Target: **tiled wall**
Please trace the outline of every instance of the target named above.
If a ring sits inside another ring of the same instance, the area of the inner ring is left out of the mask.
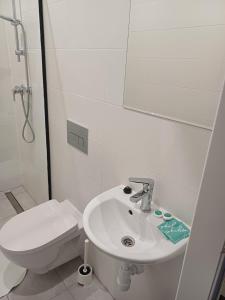
[[[129,41],[128,45],[129,49],[127,64],[125,101],[126,105],[147,111],[212,128],[225,76],[225,1],[182,1],[174,0],[170,1],[132,0],[130,23]]]
[[[47,55],[48,89],[49,105],[53,196],[60,201],[68,197],[82,211],[89,201],[99,193],[119,184],[126,183],[129,176],[152,177],[157,181],[154,193],[154,200],[173,212],[189,224],[192,218],[207,149],[211,133],[206,130],[152,117],[147,115],[123,109],[123,93],[130,0],[44,0]],[[115,278],[118,266],[116,262],[108,257],[93,250],[92,254],[95,271],[117,300],[134,300],[138,299],[149,300],[174,299],[181,265],[181,258],[159,266],[147,268],[145,273],[134,278],[131,289],[128,293],[120,293],[116,286]],[[89,128],[89,154],[85,155],[67,144],[66,133],[66,122],[67,118]],[[150,1],[156,5],[165,1]],[[213,3],[220,5],[221,1],[213,1]]]
[[[51,0],[45,0],[45,18],[47,49],[47,64],[49,95],[52,153],[53,181],[54,195],[61,199],[68,197],[73,199],[82,210],[93,196],[102,191],[122,182],[126,183],[128,177],[132,175],[139,176],[149,176],[156,179],[155,197],[159,200],[161,204],[171,209],[182,218],[190,223],[210,134],[208,131],[148,116],[122,108],[129,11],[129,0],[122,1],[100,0],[93,1]],[[66,144],[66,119],[70,119],[90,128],[90,147],[88,157]]]
[[[11,71],[9,59],[7,42],[6,35],[6,25],[4,21],[0,20],[0,86],[0,191],[4,191],[9,189],[21,183],[20,174],[19,154],[17,144],[16,124],[15,117],[15,111],[13,106],[13,102],[11,90]],[[0,0],[0,10],[3,15],[5,12],[4,2]]]
[[[16,57],[14,53],[15,49],[15,43],[14,28],[8,23],[5,24],[7,39],[11,81],[7,87],[9,95],[7,100],[12,103],[16,116],[16,123],[15,127],[18,135],[10,138],[18,143],[20,165],[21,169],[20,184],[23,184],[34,200],[38,203],[48,200],[47,162],[46,153],[45,128],[44,113],[44,102],[42,80],[41,48],[40,41],[39,18],[38,4],[38,0],[27,1],[25,0],[16,0],[17,10],[17,17],[23,21],[27,35],[30,77],[32,89],[32,99],[31,118],[36,137],[34,143],[30,144],[25,143],[22,138],[22,127],[24,123],[24,116],[20,99],[17,95],[17,101],[13,104],[11,91],[12,87],[16,85],[25,84],[25,71],[23,59],[21,63],[17,62]],[[11,1],[7,0],[2,0],[1,2],[4,7],[4,13],[7,15],[12,16],[12,10]]]

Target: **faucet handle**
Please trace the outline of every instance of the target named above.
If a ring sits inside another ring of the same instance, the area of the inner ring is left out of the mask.
[[[13,100],[16,101],[16,94],[20,93],[20,86],[16,85],[12,90],[13,96]]]
[[[130,176],[129,181],[135,183],[139,183],[143,184],[144,188],[145,190],[145,188],[149,188],[149,186],[152,191],[154,187],[154,180],[150,178],[141,178],[135,177],[131,177]]]
[[[150,178],[142,178],[134,177],[130,177],[129,180],[131,182],[138,183],[147,184],[151,185],[150,184],[154,183],[154,180]]]

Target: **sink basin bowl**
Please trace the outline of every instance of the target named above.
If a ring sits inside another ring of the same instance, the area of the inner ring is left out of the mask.
[[[124,186],[120,185],[95,197],[86,207],[83,218],[84,229],[88,237],[94,245],[102,251],[115,258],[125,261],[142,264],[149,264],[158,263],[169,260],[179,255],[184,252],[188,239],[183,240],[174,245],[171,241],[167,240],[162,234],[157,227],[163,220],[155,217],[153,213],[145,213],[141,211],[138,204],[132,203],[129,199],[132,194],[128,195],[124,194],[123,190]]]

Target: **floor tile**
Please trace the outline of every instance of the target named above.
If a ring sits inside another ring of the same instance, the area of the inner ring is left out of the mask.
[[[113,300],[112,296],[108,293],[102,285],[94,275],[94,278],[91,284],[87,286],[83,287],[77,284],[77,283],[70,287],[69,290],[75,300]]]
[[[5,194],[2,192],[0,192],[0,200],[2,198],[6,198]]]
[[[15,198],[17,194],[24,193],[25,191],[24,187],[23,186],[20,186],[16,187],[12,189],[11,188],[11,192],[14,194]]]
[[[65,291],[52,299],[53,300],[74,300],[74,299],[70,293],[66,290],[67,291]]]
[[[30,272],[27,274],[23,282],[9,294],[9,300],[48,300],[53,298],[63,292],[66,288],[65,286],[55,271],[54,271],[49,272],[49,273],[41,275],[34,274]]]
[[[13,192],[13,196],[14,195],[16,199],[25,211],[26,210],[27,210],[37,205],[34,201],[30,196],[28,193],[24,192],[23,193],[19,193],[15,196]]]
[[[0,202],[0,218],[4,218],[12,215],[15,215],[16,213],[15,209],[14,209],[7,198],[1,197]]]
[[[61,266],[56,269],[57,274],[60,276],[61,280],[63,280],[65,285],[68,287],[72,286],[72,285],[76,284],[77,277],[76,276],[76,272],[78,268],[83,262],[81,258],[79,257]]]
[[[112,296],[106,291],[101,289],[100,289],[96,291],[92,294],[86,298],[84,299],[89,300],[113,300]]]
[[[98,279],[97,279],[94,275],[92,284],[86,287],[84,287],[80,286],[77,282],[77,270],[78,268],[83,262],[80,257],[75,259],[57,268],[56,271],[67,287],[74,298],[76,300],[110,300],[114,299],[111,296],[105,289]]]
[[[30,209],[31,208],[37,205],[30,195],[28,193],[24,188],[23,186],[20,186],[11,190],[12,193],[24,210]]]

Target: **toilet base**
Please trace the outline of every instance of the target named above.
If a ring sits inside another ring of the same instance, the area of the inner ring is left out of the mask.
[[[28,269],[32,272],[38,274],[44,274],[67,262],[76,258],[82,255],[83,251],[85,236],[84,230],[82,228],[82,232],[80,234],[79,239],[77,238],[71,240],[66,243],[61,247],[59,252],[55,260],[53,261],[48,265],[44,267],[32,269]]]

